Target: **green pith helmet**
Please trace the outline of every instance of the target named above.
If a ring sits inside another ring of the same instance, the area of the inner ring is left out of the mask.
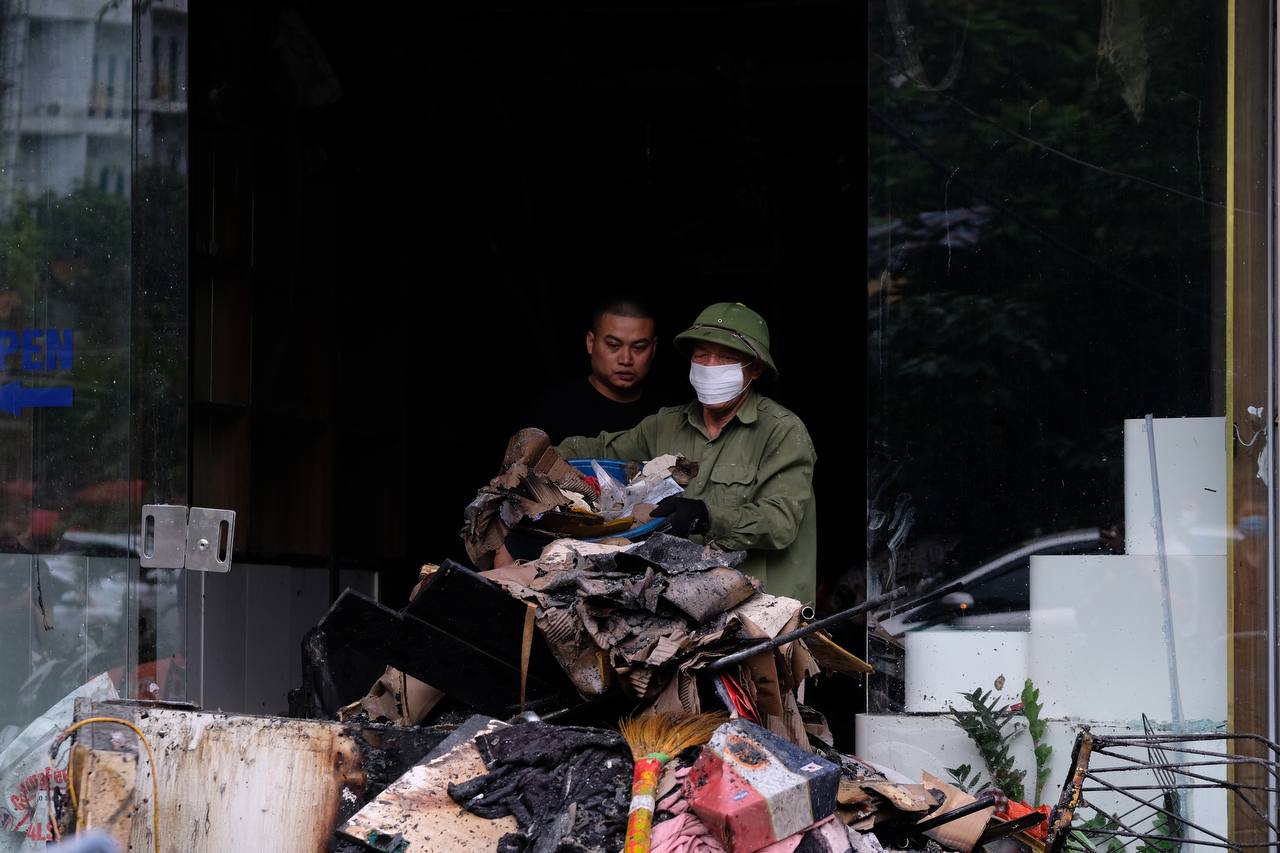
[[[709,306],[700,313],[692,326],[675,337],[674,343],[687,353],[695,342],[706,342],[722,345],[751,358],[759,358],[769,375],[776,378],[778,371],[769,351],[770,337],[766,322],[760,315],[741,303],[719,303]]]

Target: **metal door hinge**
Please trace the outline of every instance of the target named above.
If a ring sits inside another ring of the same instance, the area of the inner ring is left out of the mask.
[[[173,505],[143,505],[140,536],[140,565],[145,568],[186,569],[196,571],[229,572],[231,567],[236,512],[229,510]]]

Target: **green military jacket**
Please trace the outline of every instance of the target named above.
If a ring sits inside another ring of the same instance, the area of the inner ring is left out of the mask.
[[[697,477],[686,486],[685,496],[705,501],[710,512],[710,529],[703,539],[727,550],[747,550],[750,554],[740,569],[759,579],[768,593],[814,602],[816,581],[816,509],[812,483],[816,454],[806,427],[795,414],[768,398],[753,391],[715,440],[710,439],[699,403],[661,409],[627,431],[566,439],[557,449],[566,458],[589,457],[646,460],[665,454],[679,454],[699,464]]]

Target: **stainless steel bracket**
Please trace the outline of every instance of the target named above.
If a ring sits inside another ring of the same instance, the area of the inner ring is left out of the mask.
[[[175,505],[144,505],[142,509],[139,548],[140,565],[145,568],[184,569],[195,571],[227,572],[231,569],[236,515],[235,511]]]

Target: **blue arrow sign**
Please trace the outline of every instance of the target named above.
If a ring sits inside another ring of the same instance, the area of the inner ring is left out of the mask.
[[[0,410],[16,416],[20,414],[22,409],[60,407],[71,407],[73,399],[73,389],[69,387],[52,387],[28,388],[17,382],[10,382],[0,386]]]

